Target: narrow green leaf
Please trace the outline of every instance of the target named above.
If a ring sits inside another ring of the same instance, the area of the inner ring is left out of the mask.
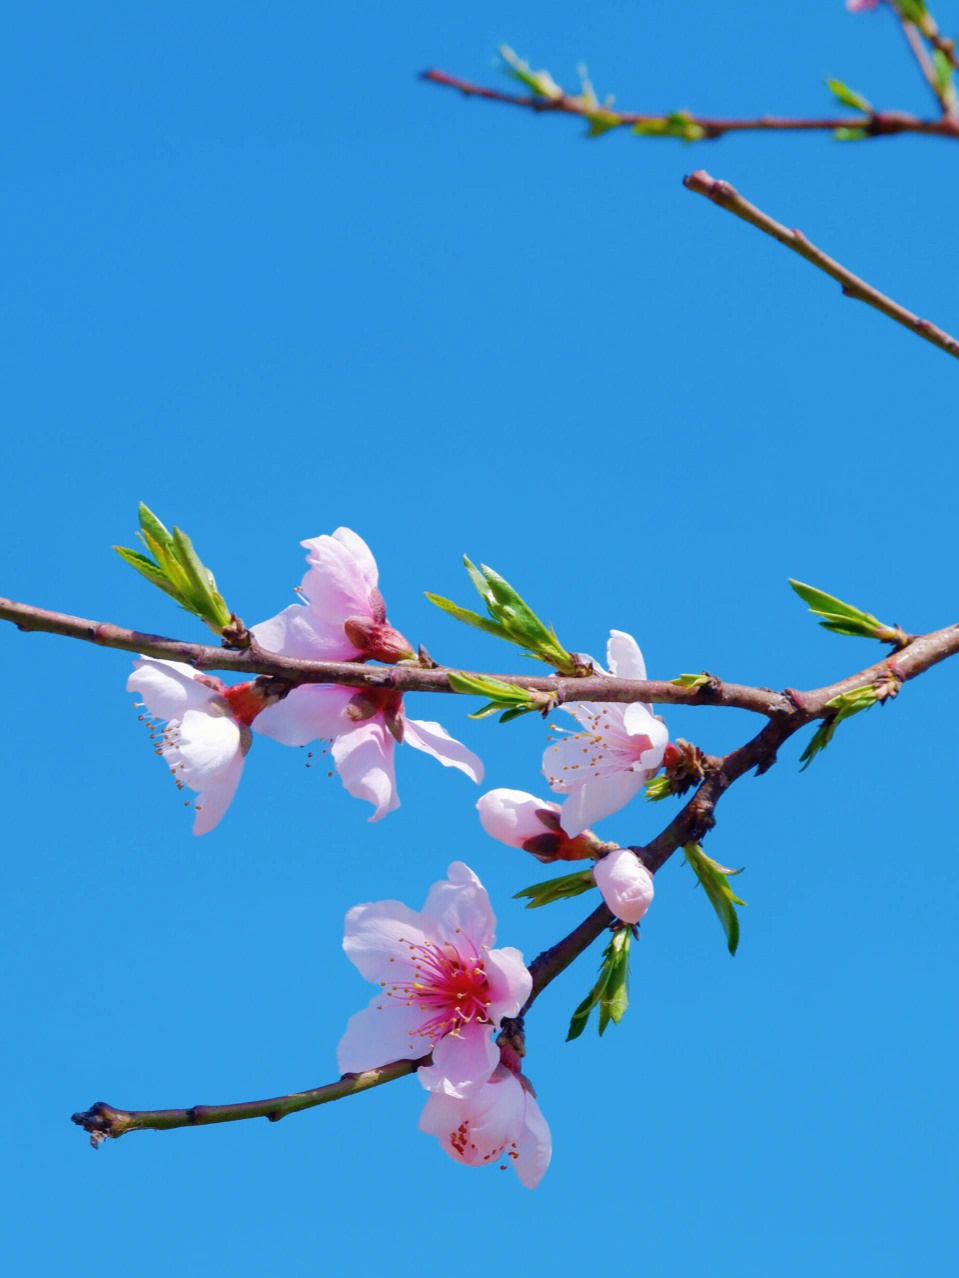
[[[699,687],[708,685],[709,681],[709,677],[706,673],[692,674],[682,674],[670,681],[671,684],[687,688]]]
[[[826,84],[830,91],[840,102],[849,107],[867,114],[872,112],[873,108],[871,103],[840,80],[831,78],[826,80]]]
[[[873,615],[846,603],[822,591],[793,579],[789,579],[790,586],[808,606],[811,612],[819,617],[821,626],[835,633],[862,637],[877,638],[885,642],[897,642],[896,628],[886,626]]]
[[[161,521],[141,502],[138,507],[138,515],[141,531],[153,538],[153,540],[172,552],[173,544],[173,538]]]
[[[526,908],[530,909],[573,897],[590,890],[596,886],[592,870],[578,871],[534,884],[515,893],[513,899],[529,898]]]
[[[844,141],[849,141],[862,140],[870,136],[863,128],[852,128],[840,127],[834,131],[833,136],[835,140]]]
[[[840,722],[876,704],[880,698],[875,688],[871,684],[839,695],[829,700],[826,704],[835,710],[835,714],[820,725],[800,756],[801,771],[805,771],[817,754],[829,744]]]
[[[457,619],[486,632],[501,638],[507,638],[501,626],[496,622],[483,617],[476,613],[461,607],[449,600],[426,591],[425,596],[429,601],[442,610]]]
[[[604,950],[599,976],[595,985],[586,997],[574,1011],[567,1036],[568,1042],[582,1035],[592,1009],[600,1006],[599,1031],[601,1035],[611,1020],[618,1025],[628,1006],[628,972],[629,950],[633,928],[627,926],[616,930]]]
[[[536,72],[532,71],[528,64],[517,56],[509,46],[501,45],[498,50],[506,65],[507,73],[527,86],[535,95],[555,100],[563,96],[563,91],[555,82],[547,71],[543,70]]]
[[[153,584],[173,597],[178,598],[177,593],[171,586],[163,572],[154,561],[137,551],[119,546],[113,546],[114,551],[127,563]]]
[[[190,581],[177,560],[171,543],[169,548],[161,542],[156,540],[150,531],[143,530],[139,535],[147,548],[153,555],[159,567],[164,573],[180,602],[184,603],[189,593]]]
[[[659,801],[669,797],[673,794],[670,778],[664,775],[651,778],[644,782],[645,796],[648,801]]]
[[[739,920],[734,906],[747,904],[734,894],[728,880],[728,875],[741,872],[731,870],[718,864],[706,855],[697,843],[685,845],[684,852],[687,860],[693,869],[724,929],[730,954],[735,955],[739,940]]]

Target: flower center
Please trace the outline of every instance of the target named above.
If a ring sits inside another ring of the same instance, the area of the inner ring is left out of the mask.
[[[428,942],[424,944],[409,944],[413,972],[410,980],[386,986],[386,993],[426,1013],[426,1019],[418,1026],[417,1033],[433,1042],[474,1022],[487,1022],[491,998],[488,981],[481,956],[471,947],[472,953],[463,953],[451,944]]]

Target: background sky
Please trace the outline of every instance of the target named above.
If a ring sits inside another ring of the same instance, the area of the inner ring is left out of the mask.
[[[1,594],[71,613],[204,642],[206,631],[123,565],[109,546],[132,543],[139,500],[189,532],[232,606],[251,624],[289,604],[304,568],[299,540],[349,525],[376,554],[392,622],[441,661],[485,670],[528,670],[523,658],[431,609],[425,589],[471,603],[463,553],[505,574],[573,648],[601,655],[611,626],[636,634],[654,677],[704,669],[763,686],[817,687],[871,663],[879,648],[821,632],[785,583],[797,576],[918,632],[955,621],[955,368],[946,355],[855,302],[789,252],[682,188],[682,174],[702,166],[920,314],[956,332],[956,145],[907,137],[844,145],[824,136],[744,136],[693,146],[615,134],[588,143],[577,120],[536,117],[420,83],[426,66],[509,87],[493,63],[500,41],[575,89],[577,63],[624,108],[746,115],[833,113],[823,78],[836,75],[883,107],[930,112],[931,98],[889,13],[848,15],[843,5],[547,3],[462,5],[175,3],[19,5],[3,18],[2,361],[4,416]],[[552,1168],[532,1194],[510,1174],[457,1167],[415,1126],[425,1095],[413,1078],[284,1120],[126,1137],[93,1153],[68,1116],[100,1099],[131,1109],[234,1101],[297,1090],[335,1078],[335,1043],[370,991],[340,951],[343,913],[356,902],[395,897],[417,908],[453,858],[470,863],[491,891],[501,942],[534,956],[593,908],[582,899],[527,913],[511,897],[543,868],[482,834],[470,781],[409,749],[398,753],[399,810],[380,822],[302,754],[256,739],[237,798],[216,831],[199,839],[124,690],[129,656],[1,627],[6,688],[0,759],[6,781],[3,915],[6,1139],[2,1195],[15,1274],[168,1275],[346,1272],[567,1273],[618,1263],[651,1274],[937,1274],[955,1271],[956,858],[950,795],[957,756],[952,663],[908,685],[896,703],[850,722],[802,776],[793,739],[770,774],[741,780],[723,801],[705,850],[744,872],[741,949],[732,960],[707,902],[677,858],[663,868],[633,962],[630,1011],[620,1026],[564,1044],[569,1015],[595,979],[598,945],[548,989],[528,1019],[527,1066],[555,1139]],[[544,724],[466,720],[467,702],[415,698],[409,713],[439,720],[485,758],[488,782],[540,792]],[[669,729],[716,753],[734,747],[757,725],[737,710],[671,711]],[[638,803],[600,825],[603,837],[645,843],[675,809]],[[940,25],[959,29],[959,9],[941,4]]]

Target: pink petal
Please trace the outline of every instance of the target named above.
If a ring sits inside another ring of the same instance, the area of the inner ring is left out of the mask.
[[[189,709],[201,709],[218,695],[216,689],[198,681],[197,672],[183,663],[150,658],[140,658],[134,662],[134,672],[129,676],[126,687],[128,691],[137,692],[141,695],[148,711],[157,718],[165,720],[178,719]]]
[[[646,736],[649,741],[649,747],[640,754],[638,760],[646,770],[654,771],[660,766],[669,737],[668,729],[662,719],[652,714],[643,703],[632,703],[626,707],[623,722],[624,728],[630,737]]]
[[[530,794],[505,788],[491,790],[483,795],[476,805],[484,830],[493,837],[511,846],[522,847],[526,840],[543,835],[547,828],[536,815],[537,810],[549,810],[558,815],[560,811],[559,805],[541,800]]]
[[[496,1161],[510,1144],[519,1142],[522,1135],[526,1105],[525,1092],[516,1077],[499,1067],[489,1081],[472,1096],[463,1100],[437,1091],[431,1093],[419,1121],[420,1130],[437,1137],[444,1151],[457,1161],[473,1166],[482,1166]]]
[[[476,875],[462,862],[453,862],[448,869],[448,879],[433,884],[423,908],[424,923],[435,927],[440,936],[454,945],[457,950],[464,952],[464,943],[478,953],[495,942],[495,917],[486,892]]]
[[[428,920],[399,901],[386,900],[354,906],[346,915],[343,948],[347,955],[366,979],[376,984],[404,979],[407,969],[411,974],[410,947],[441,939]]]
[[[314,611],[327,622],[341,624],[350,615],[372,616],[370,596],[377,584],[378,574],[375,562],[367,546],[356,534],[341,528],[332,537],[324,535],[301,543],[308,549],[309,568],[303,579],[301,587]]]
[[[351,1017],[337,1049],[337,1062],[341,1073],[359,1073],[393,1061],[403,1059],[414,1060],[429,1053],[431,1045],[426,1039],[418,1035],[418,1027],[422,1020],[422,1012],[380,993],[372,1001],[369,1006]]]
[[[169,737],[169,744],[163,745],[163,755],[180,780],[191,789],[200,790],[215,780],[216,774],[229,766],[237,755],[241,755],[241,731],[237,722],[227,715],[210,714],[204,710],[189,709]]]
[[[348,639],[343,628],[342,619],[329,623],[314,609],[302,604],[292,604],[274,617],[252,627],[252,632],[257,643],[266,650],[300,659],[337,661],[350,660],[359,655],[359,651]]]
[[[622,771],[611,775],[591,778],[583,784],[571,789],[562,809],[562,826],[569,836],[574,837],[593,825],[597,821],[625,806],[641,789],[645,778],[644,771]]]
[[[593,870],[593,876],[609,909],[624,922],[635,924],[642,919],[653,899],[654,889],[652,876],[634,853],[627,848],[619,848],[598,861]]]
[[[493,1025],[498,1027],[503,1018],[517,1016],[532,991],[532,976],[523,961],[522,953],[514,947],[502,947],[490,950],[485,954],[484,965],[489,983],[490,1003],[488,1015]]]
[[[375,810],[369,821],[376,821],[400,806],[395,783],[394,760],[394,741],[379,718],[373,717],[333,740],[332,755],[344,786],[350,794],[373,803]]]
[[[254,719],[253,726],[254,730],[285,745],[302,746],[318,739],[332,737],[352,728],[352,721],[345,718],[344,712],[355,691],[338,685],[309,685],[303,684],[293,689],[280,701],[268,706]]]
[[[632,636],[619,630],[611,630],[607,648],[607,660],[610,672],[617,677],[625,679],[645,680],[647,676],[644,659],[638,645]]]
[[[351,556],[358,572],[370,591],[378,586],[378,568],[375,560],[368,546],[360,536],[346,527],[338,527],[332,535],[333,539],[341,544]]]
[[[513,1166],[522,1184],[526,1187],[532,1189],[536,1187],[548,1168],[551,1157],[551,1136],[549,1128],[533,1096],[526,1092],[526,1108],[522,1133],[517,1143],[516,1155],[513,1160]]]
[[[428,1091],[438,1091],[451,1097],[467,1098],[475,1094],[487,1081],[499,1062],[501,1052],[493,1040],[493,1030],[489,1024],[471,1023],[457,1033],[446,1034],[432,1048],[432,1064],[420,1068],[417,1072],[421,1083]]]
[[[478,784],[483,780],[484,768],[480,759],[461,743],[452,738],[440,724],[432,721],[418,721],[405,718],[404,742],[431,755],[445,766],[451,766],[463,772]]]

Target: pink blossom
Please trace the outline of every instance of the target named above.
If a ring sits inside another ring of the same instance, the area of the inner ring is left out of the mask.
[[[257,643],[267,650],[302,659],[337,661],[374,658],[391,664],[414,655],[410,643],[387,622],[385,602],[378,588],[378,567],[365,542],[351,530],[340,527],[331,536],[323,535],[300,543],[309,550],[307,561],[310,566],[298,590],[305,603],[291,605],[273,618],[251,628]]]
[[[421,1083],[429,1090],[460,1099],[475,1094],[490,1078],[500,1061],[500,1051],[492,1037],[503,1018],[517,1016],[533,988],[520,951],[510,947],[494,949],[495,919],[485,889],[472,871],[460,861],[449,865],[448,878],[433,885],[421,913],[392,900],[354,906],[346,916],[344,950],[365,978],[382,987],[368,1007],[351,1018],[337,1051],[340,1072],[354,1074],[397,1059],[413,1060],[432,1052],[432,1063],[417,1070]]]
[[[362,690],[336,685],[303,684],[267,708],[257,721],[255,730],[286,745],[301,746],[320,739],[330,738],[334,763],[348,793],[374,804],[373,822],[398,807],[393,755],[395,744],[404,742],[465,773],[478,784],[484,775],[482,761],[435,722],[407,719],[400,693],[378,689]],[[293,604],[275,617],[251,628],[259,646],[297,658],[321,660],[379,660],[391,663],[413,655],[410,645],[386,620],[385,605],[377,586],[378,569],[366,543],[348,528],[338,528],[333,535],[307,540],[309,568],[300,590],[307,604]]]
[[[503,788],[490,790],[480,798],[476,805],[484,830],[491,836],[508,845],[526,850],[543,862],[583,859],[592,855],[596,840],[588,830],[573,840],[569,837],[560,822],[561,809],[558,804],[538,799],[529,793]]]
[[[660,768],[669,734],[661,718],[653,714],[650,703],[594,703],[566,703],[562,707],[582,724],[585,731],[567,735],[544,751],[543,770],[553,791],[569,795],[562,808],[562,827],[571,838],[577,836],[596,821],[622,807],[641,790],[644,782]],[[632,636],[613,629],[606,649],[610,674],[621,678],[641,680],[647,678],[641,651]]]
[[[266,708],[256,721],[255,730],[287,745],[300,746],[321,738],[331,738],[333,759],[346,791],[375,805],[370,821],[376,821],[399,806],[393,757],[395,745],[403,742],[436,758],[441,764],[460,770],[478,784],[483,778],[483,764],[476,755],[455,739],[437,722],[412,720],[405,716],[401,694],[383,689],[359,690],[338,685],[302,685],[292,690],[284,699]]]
[[[625,923],[636,924],[643,918],[653,898],[654,892],[652,876],[636,855],[628,848],[619,848],[598,860],[593,870],[593,876],[609,909]]]
[[[462,1099],[435,1090],[429,1097],[419,1120],[419,1129],[437,1137],[444,1151],[459,1162],[472,1166],[481,1166],[495,1162],[502,1156],[509,1158],[522,1183],[530,1189],[537,1185],[547,1169],[551,1154],[550,1132],[526,1079],[518,1076],[501,1063],[486,1082],[471,1096]]]
[[[881,0],[846,0],[846,6],[849,11],[857,12],[876,8]]]
[[[146,709],[159,720],[167,721],[155,750],[166,760],[178,786],[197,791],[193,834],[198,835],[208,832],[219,822],[233,798],[251,741],[250,724],[263,708],[263,702],[248,682],[229,687],[217,678],[201,674],[182,663],[143,657],[133,663],[135,668],[127,683],[127,690],[141,693]]]

